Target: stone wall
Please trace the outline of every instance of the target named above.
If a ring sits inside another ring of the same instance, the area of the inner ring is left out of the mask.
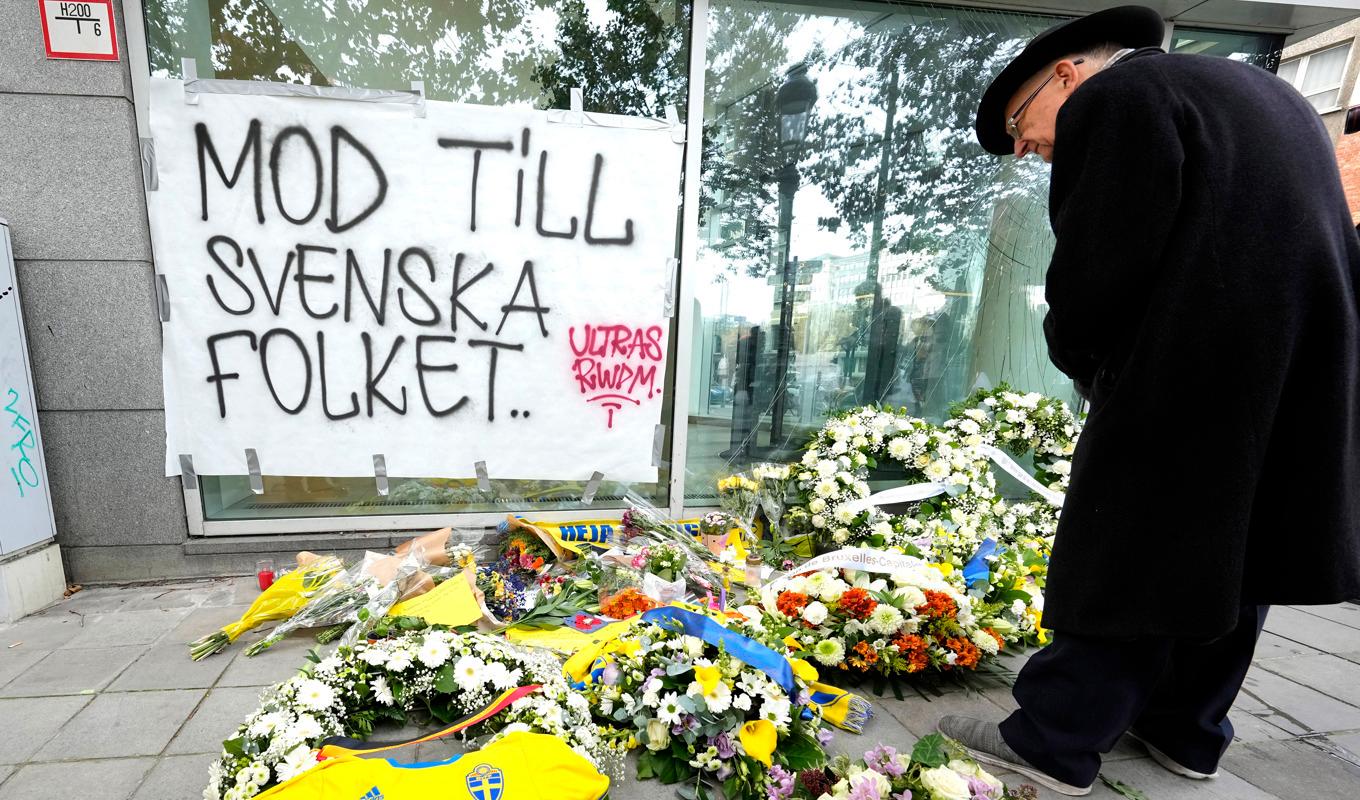
[[[177,480],[163,477],[164,426],[160,363],[160,331],[155,302],[152,261],[121,2],[115,4],[121,63],[47,60],[36,0],[0,0],[0,215],[10,222],[58,533],[72,580],[86,579],[85,565],[121,546],[134,545],[182,551],[186,536],[184,505]]]

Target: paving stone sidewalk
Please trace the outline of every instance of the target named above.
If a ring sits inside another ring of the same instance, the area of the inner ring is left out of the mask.
[[[315,642],[308,636],[293,636],[256,658],[244,658],[241,645],[198,663],[189,660],[185,644],[237,618],[258,593],[252,578],[88,589],[43,612],[0,629],[0,799],[192,800],[201,796],[208,767],[222,741],[256,705],[262,688],[290,676]],[[1273,609],[1233,717],[1238,740],[1226,755],[1218,780],[1196,783],[1173,776],[1152,762],[1138,744],[1125,740],[1107,757],[1103,774],[1143,792],[1149,800],[1299,800],[1360,798],[1360,604]],[[979,692],[949,691],[942,695],[872,698],[877,714],[862,736],[838,734],[830,749],[859,755],[877,741],[906,749],[947,713],[963,713],[999,720],[1015,707],[1008,688],[999,682]],[[660,784],[629,779],[613,787],[614,800],[671,797]],[[410,758],[430,759],[457,748],[455,744],[422,745]],[[1098,783],[1092,798],[1117,798],[1121,795]],[[1010,657],[1005,666],[1017,670],[1023,660]]]

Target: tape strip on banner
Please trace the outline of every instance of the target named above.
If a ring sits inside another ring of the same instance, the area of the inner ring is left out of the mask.
[[[248,447],[245,451],[247,467],[249,473],[251,489],[254,494],[261,495],[264,493],[264,489],[261,470],[257,453],[255,449]]]
[[[866,572],[888,574],[926,567],[926,562],[919,558],[898,553],[867,548],[845,548],[813,558],[769,584],[776,593],[794,577],[805,573],[829,569],[848,569]]]
[[[374,454],[372,457],[374,469],[376,487],[380,496],[389,496],[389,485],[386,462],[384,454]]]
[[[605,476],[599,471],[593,471],[591,476],[584,489],[581,499],[582,504],[587,505],[591,505],[602,481]]]
[[[926,482],[896,487],[873,494],[865,498],[851,501],[841,506],[856,514],[871,507],[899,503],[914,502],[946,493],[946,487],[942,484],[934,482]]]
[[[191,455],[187,454],[179,454],[179,461],[183,487],[185,491],[197,491],[197,477],[195,472]]]
[[[1065,495],[1045,487],[1007,454],[996,447],[988,445],[981,448],[984,454],[999,467],[1054,506],[1062,507],[1065,499]]]
[[[161,273],[157,273],[155,277],[155,288],[159,319],[163,322],[169,322],[171,313],[170,304],[168,294],[168,284],[165,275]]]
[[[660,468],[666,468],[670,464],[663,457],[665,435],[666,427],[664,423],[657,423],[654,430],[654,437],[652,449],[652,456],[651,465]]]

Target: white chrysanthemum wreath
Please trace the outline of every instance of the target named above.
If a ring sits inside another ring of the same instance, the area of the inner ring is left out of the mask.
[[[983,527],[990,509],[997,500],[994,480],[985,457],[977,446],[968,444],[954,431],[899,412],[866,406],[829,419],[808,445],[795,475],[814,528],[824,545],[867,544],[873,546],[915,546],[923,551],[941,547],[951,551],[972,552],[984,537]],[[907,514],[890,515],[875,507],[856,512],[846,505],[871,494],[867,480],[870,470],[895,464],[905,471],[901,483],[936,483],[945,487],[945,493],[913,504]]]
[[[1070,478],[1071,458],[1084,421],[1062,400],[1035,392],[1018,393],[1003,384],[992,390],[979,390],[955,405],[944,427],[957,433],[962,441],[971,445],[994,445],[1019,458],[1032,452],[1036,479],[1047,488],[1066,493]]]
[[[209,771],[209,784],[202,795],[207,800],[245,800],[314,766],[319,743],[330,736],[367,737],[378,720],[402,724],[413,710],[428,713],[437,721],[449,723],[482,709],[505,690],[530,683],[543,687],[471,730],[478,735],[528,730],[555,735],[604,770],[621,773],[622,749],[592,719],[585,696],[571,690],[563,677],[560,662],[549,653],[519,647],[492,636],[429,630],[339,649],[335,654],[308,666],[300,674],[267,690],[258,709],[237,730]]]

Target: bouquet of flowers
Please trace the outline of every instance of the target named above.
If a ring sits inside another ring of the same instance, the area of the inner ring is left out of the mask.
[[[686,589],[683,571],[687,562],[686,552],[673,544],[659,543],[644,548],[633,560],[633,567],[642,569],[644,573],[643,589],[645,594],[661,602],[668,602],[683,598]]]
[[[732,519],[727,513],[720,511],[712,511],[702,516],[699,521],[701,539],[704,546],[715,556],[719,556],[726,547],[734,524]]]
[[[475,540],[479,534],[468,531],[456,534],[453,528],[448,527],[408,540],[397,547],[394,552],[397,556],[405,556],[409,553],[414,554],[423,566],[438,567],[454,567],[458,569],[464,569],[475,565],[475,557],[473,549],[463,542]]]
[[[854,674],[874,673],[889,676],[976,669],[980,663],[998,654],[1006,642],[997,625],[1009,632],[1014,628],[996,619],[997,610],[964,593],[932,566],[919,561],[914,567],[887,577],[830,569],[792,577],[761,589],[759,609],[745,609],[755,637],[772,647],[783,644],[806,651],[810,660]]]
[[[402,595],[405,583],[419,571],[420,562],[414,554],[403,556],[385,556],[369,552],[359,564],[334,578],[289,619],[275,628],[268,636],[252,644],[244,652],[247,657],[257,655],[276,644],[294,630],[309,628],[361,624],[345,631],[345,644],[351,644],[381,619]]]
[[[938,734],[931,734],[919,740],[910,754],[900,754],[891,746],[879,745],[866,752],[862,760],[853,761],[846,756],[837,756],[826,768],[807,770],[797,774],[777,767],[771,768],[771,787],[768,794],[768,800],[818,800],[825,797],[834,800],[983,800],[1037,800],[1037,789],[1026,785],[1010,791],[1004,783],[981,768],[957,743]]]
[[[448,724],[481,709],[503,691],[530,683],[542,687],[474,728],[472,733],[500,735],[515,730],[529,730],[557,736],[600,768],[620,773],[623,753],[615,735],[593,722],[585,698],[566,684],[559,661],[545,652],[518,647],[496,637],[430,629],[340,648],[334,655],[309,665],[300,674],[266,691],[261,704],[223,745],[223,752],[210,767],[206,800],[245,800],[314,766],[319,743],[330,736],[368,737],[380,720],[402,725],[413,719],[432,719]]]
[[[754,523],[756,512],[759,507],[759,498],[760,484],[744,473],[737,473],[717,481],[717,487],[720,507],[737,520],[751,543],[756,540]]]
[[[786,502],[794,469],[789,464],[769,463],[760,463],[752,467],[751,477],[757,485],[757,501],[770,525],[769,538],[775,541],[781,541],[786,537],[782,524]]]
[[[302,608],[337,575],[344,570],[343,562],[333,556],[305,558],[299,553],[298,568],[277,578],[271,586],[262,592],[238,620],[190,644],[191,659],[197,661],[224,650],[246,632],[266,622],[291,617]]]
[[[666,552],[675,551],[683,557],[683,576],[688,585],[692,585],[697,593],[717,596],[726,581],[730,581],[732,577],[714,554],[702,545],[692,534],[668,519],[658,510],[637,495],[631,493],[625,498],[631,507],[622,514],[623,538],[606,556],[617,559],[622,556],[625,563],[633,563],[640,551],[664,546]],[[637,563],[634,568],[643,569],[642,563]]]
[[[816,720],[804,720],[798,711],[808,686],[797,678],[794,696],[765,673],[698,638],[654,624],[643,623],[617,639],[596,681],[586,685],[586,694],[599,720],[627,730],[644,749],[638,757],[638,778],[658,778],[664,783],[692,782],[698,788],[720,784],[728,798],[765,796],[770,768],[776,764],[795,771],[820,766],[824,758]]]

